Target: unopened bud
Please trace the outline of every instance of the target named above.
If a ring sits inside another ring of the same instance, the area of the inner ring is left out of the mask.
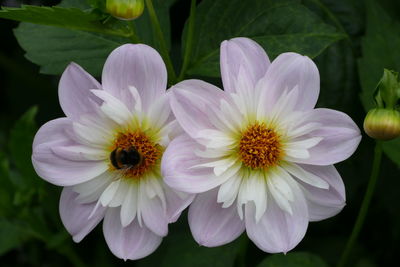
[[[371,137],[375,139],[382,140],[391,140],[400,136],[400,114],[397,110],[389,109],[377,108],[369,111],[364,121],[364,129],[367,134]]]
[[[106,6],[107,12],[108,12],[113,16],[120,19],[125,20],[132,20],[138,17],[143,13],[144,7],[144,1],[142,0],[107,0],[106,2]]]

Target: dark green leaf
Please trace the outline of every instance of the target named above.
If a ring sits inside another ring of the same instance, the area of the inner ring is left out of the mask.
[[[383,74],[384,68],[400,72],[400,23],[389,17],[378,3],[372,0],[367,3],[367,25],[366,34],[362,41],[362,50],[363,56],[358,60],[360,82],[362,87],[361,99],[366,110],[371,109],[374,105],[373,95],[375,88]]]
[[[343,34],[337,32],[335,28],[326,24],[312,12],[295,0],[251,0],[247,1],[235,0],[205,0],[200,3],[197,10],[193,51],[189,68],[187,73],[208,76],[219,76],[219,46],[222,41],[235,37],[250,37],[264,47],[272,60],[280,53],[290,51],[297,52],[313,58],[318,55],[332,43],[343,38]]]
[[[103,17],[92,13],[86,12],[77,8],[49,7],[28,6],[26,5],[21,8],[3,8],[0,12],[0,18],[3,18],[32,23],[50,26],[55,26],[69,29],[78,30],[90,31],[109,34],[129,37],[131,33],[129,29],[124,24],[102,23]],[[121,27],[115,27],[115,25],[119,25]]]
[[[304,252],[290,252],[286,255],[280,254],[269,256],[256,267],[278,267],[282,266],[289,267],[327,267],[327,264],[318,256],[310,253]]]
[[[37,180],[39,180],[35,174],[31,163],[32,145],[34,136],[37,130],[37,127],[35,122],[35,118],[37,111],[37,107],[33,107],[24,114],[16,123],[12,129],[10,134],[10,138],[9,145],[11,156],[13,160],[15,165],[22,176],[23,182],[27,185],[32,182],[33,184]],[[32,177],[32,179],[28,178]]]
[[[362,41],[362,51],[363,55],[358,62],[360,83],[362,87],[361,99],[365,109],[368,110],[374,107],[374,100],[373,95],[377,84],[382,76],[384,68],[400,72],[400,23],[389,16],[376,1],[370,0],[367,4],[367,25],[366,34]],[[384,142],[383,146],[385,153],[396,163],[400,166],[400,138],[388,142]]]
[[[20,230],[15,224],[8,221],[6,219],[0,218],[0,255],[1,255],[15,248],[21,244],[23,240],[23,236],[20,231]]]
[[[79,64],[94,76],[100,76],[105,60],[111,51],[122,44],[127,42],[127,39],[119,38],[112,38],[109,36],[103,36],[96,34],[87,32],[56,28],[56,27],[36,25],[27,23],[21,23],[19,27],[13,31],[19,43],[22,47],[27,52],[25,56],[31,61],[41,67],[40,72],[48,74],[61,74],[69,63],[73,61]]]
[[[90,0],[86,1],[82,0],[62,0],[60,4],[58,6],[60,7],[73,8],[73,7],[85,10],[90,8],[91,5],[90,4],[95,1],[102,1],[104,2],[106,0]]]
[[[47,74],[61,74],[69,63],[73,61],[81,66],[94,76],[100,76],[105,61],[110,52],[114,49],[123,44],[131,42],[129,38],[107,35],[98,33],[67,29],[27,23],[21,23],[14,33],[20,45],[26,52],[26,58],[41,67],[40,72]],[[147,12],[144,12],[144,14],[134,22],[137,34],[142,42],[154,47],[159,47],[152,31],[151,24]],[[154,2],[155,9],[160,21],[168,45],[170,45],[170,33],[169,8],[171,3],[167,3],[162,0],[158,0]],[[124,22],[110,17],[109,22],[113,25],[128,25]],[[76,6],[75,1],[68,0],[61,3],[64,6]]]
[[[13,188],[11,182],[10,184],[9,175],[9,164],[8,160],[4,154],[0,152],[0,214],[6,214],[6,211],[10,209],[12,201],[11,200],[12,192]]]

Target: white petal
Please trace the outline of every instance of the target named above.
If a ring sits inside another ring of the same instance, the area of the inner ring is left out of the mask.
[[[293,193],[290,187],[284,179],[281,173],[277,173],[271,172],[271,174],[267,179],[268,190],[272,195],[275,201],[280,208],[290,214],[292,214],[292,209],[291,205],[288,201],[293,201],[294,198]]]
[[[161,129],[166,122],[169,117],[171,113],[171,109],[169,103],[167,95],[165,94],[154,101],[150,107],[149,111],[147,113],[152,126],[156,129]]]
[[[300,159],[306,159],[310,157],[308,150],[304,149],[285,149],[285,160],[293,162],[298,162],[295,160]]]
[[[103,149],[94,148],[82,145],[72,145],[68,146],[57,146],[52,148],[52,151],[57,155],[65,159],[70,160],[76,161],[85,160],[103,160],[108,158],[109,156],[109,152]]]
[[[247,177],[243,179],[239,193],[238,206],[241,213],[242,209],[242,205],[247,203],[251,201],[255,203],[254,204],[256,209],[255,216],[256,221],[258,222],[265,212],[267,207],[267,187],[264,175],[264,173],[254,172]]]
[[[133,116],[132,114],[122,101],[116,98],[112,95],[103,90],[92,90],[93,94],[94,94],[103,100],[104,102],[101,106],[101,110],[110,118],[120,125],[123,125],[128,123],[132,120]]]
[[[129,190],[130,182],[125,179],[120,179],[120,182],[117,190],[113,198],[108,205],[110,207],[117,207],[122,205],[127,195]]]
[[[235,143],[235,139],[220,131],[211,129],[206,129],[198,132],[194,138],[198,139],[199,143],[203,144],[204,145],[208,148],[224,148],[228,146],[230,146]],[[201,141],[204,140],[206,141]]]
[[[283,166],[284,169],[302,181],[308,184],[318,188],[327,189],[329,188],[329,184],[325,181],[319,177],[311,173],[306,171],[302,168],[296,164],[292,164],[288,163]]]
[[[218,191],[218,196],[217,200],[219,203],[223,203],[223,208],[225,208],[231,206],[234,201],[236,200],[240,187],[242,181],[242,177],[239,175],[234,175],[224,183],[221,185]]]
[[[286,143],[287,147],[290,149],[308,149],[317,145],[323,138],[321,137],[313,137],[303,140],[290,142]]]
[[[109,205],[109,204],[113,199],[115,195],[118,190],[121,180],[119,179],[110,184],[102,194],[99,200],[103,207],[105,207]]]
[[[231,152],[230,150],[218,149],[211,149],[210,148],[203,150],[197,149],[193,152],[199,157],[206,158],[221,158],[226,156],[230,154]]]
[[[142,103],[140,95],[136,87],[132,86],[128,86],[129,90],[132,96],[134,101],[133,110],[137,112],[143,111],[142,110]]]
[[[95,201],[97,201],[101,195],[108,186],[112,181],[114,177],[110,172],[104,172],[104,173],[84,183],[83,183],[73,186],[73,191],[79,194],[79,195],[76,199],[78,202],[83,203],[89,203]]]
[[[124,201],[121,207],[120,217],[121,221],[123,227],[125,227],[131,223],[134,219],[136,215],[137,211],[138,199],[138,185],[135,183],[130,183],[128,187],[128,190]]]
[[[230,158],[225,158],[214,161],[209,162],[196,165],[195,165],[190,168],[198,168],[209,167],[214,168],[214,173],[216,176],[220,176],[223,173],[229,168],[237,162],[237,158],[235,157],[228,157]]]

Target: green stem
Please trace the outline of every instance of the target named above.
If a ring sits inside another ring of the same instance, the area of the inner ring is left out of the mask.
[[[169,84],[170,83],[175,83],[177,78],[174,69],[169,53],[164,36],[162,31],[156,14],[154,8],[152,1],[153,0],[146,0],[146,4],[147,8],[149,14],[153,29],[157,35],[160,46],[160,52],[165,62],[168,73]]]
[[[184,56],[183,63],[180,74],[178,78],[178,82],[179,81],[183,80],[187,69],[189,65],[192,49],[194,30],[195,23],[196,5],[196,0],[192,0],[191,3],[190,13],[188,27],[188,31],[186,40],[185,45],[185,51]]]
[[[382,146],[381,141],[377,141],[375,148],[374,157],[371,174],[367,189],[358,215],[351,234],[344,251],[337,266],[342,267],[346,266],[349,256],[361,230],[371,201],[379,174],[382,154]]]
[[[133,21],[129,21],[128,24],[131,31],[131,33],[129,37],[133,43],[141,43],[141,41],[137,35],[136,34],[136,29]]]

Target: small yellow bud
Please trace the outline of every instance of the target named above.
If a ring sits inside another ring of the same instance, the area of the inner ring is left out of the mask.
[[[126,20],[132,20],[138,17],[143,13],[144,7],[144,1],[142,0],[107,0],[106,2],[106,6],[107,12],[108,12],[113,16],[119,19]]]
[[[391,140],[400,136],[400,114],[397,110],[389,109],[377,108],[369,111],[364,121],[364,129],[367,134],[371,137],[375,139],[382,140]]]

